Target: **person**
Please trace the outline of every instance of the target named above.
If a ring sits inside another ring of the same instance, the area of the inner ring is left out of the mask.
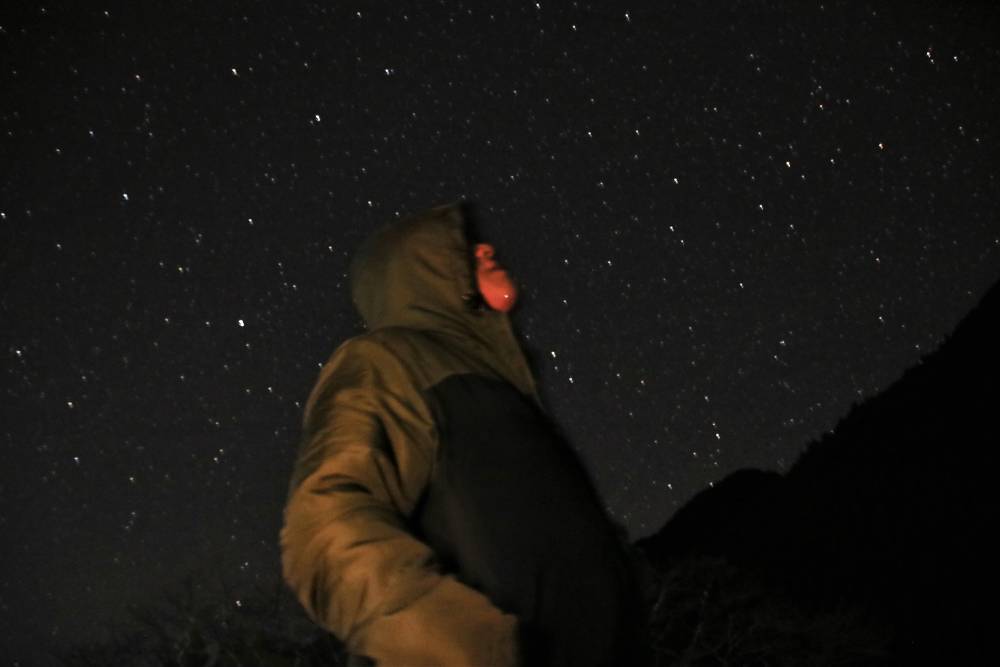
[[[586,470],[545,413],[528,362],[515,337],[508,314],[517,301],[517,287],[488,244],[472,242],[465,205],[441,206],[386,226],[363,245],[351,267],[352,297],[368,331],[343,343],[324,366],[304,408],[302,441],[291,479],[280,537],[284,578],[312,619],[344,642],[349,652],[383,666],[583,666],[640,664],[644,651],[644,624],[633,565],[624,533],[607,515]]]

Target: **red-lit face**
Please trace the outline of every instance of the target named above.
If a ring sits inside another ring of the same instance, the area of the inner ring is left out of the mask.
[[[492,309],[503,312],[508,312],[513,308],[517,300],[517,288],[505,269],[494,259],[495,250],[492,245],[481,243],[475,245],[474,250],[476,269],[476,280],[478,289],[487,305]]]

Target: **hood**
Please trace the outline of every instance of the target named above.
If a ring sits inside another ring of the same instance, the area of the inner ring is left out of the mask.
[[[363,243],[351,264],[350,273],[352,301],[370,331],[388,327],[402,327],[448,335],[467,348],[474,351],[524,392],[538,399],[534,381],[506,314],[483,307],[478,302],[473,272],[472,250],[467,233],[467,225],[461,204],[449,204],[433,208],[382,227]]]
[[[350,272],[352,301],[370,331],[389,326],[401,326],[420,329],[465,330],[473,316],[468,298],[475,292],[472,270],[471,250],[467,241],[464,218],[458,204],[435,208],[390,224],[378,230],[361,246],[352,263]]]

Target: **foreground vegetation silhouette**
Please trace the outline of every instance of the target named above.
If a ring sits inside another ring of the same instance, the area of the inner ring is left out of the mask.
[[[857,406],[831,432],[809,446],[787,475],[755,470],[741,470],[693,498],[659,532],[635,544],[648,563],[646,589],[656,664],[682,667],[977,664],[988,654],[987,641],[996,600],[998,554],[991,538],[996,527],[997,505],[993,491],[999,445],[993,419],[1000,411],[1000,288],[997,284],[937,351],[926,357],[887,390]],[[279,666],[346,665],[342,645],[310,622],[280,581],[238,595],[221,581],[210,591],[202,574],[157,607],[133,610],[132,621],[115,630],[111,638],[59,654],[67,667],[106,665]]]

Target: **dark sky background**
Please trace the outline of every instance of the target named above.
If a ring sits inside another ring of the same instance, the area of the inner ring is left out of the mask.
[[[361,325],[350,306],[345,276],[352,251],[373,228],[403,214],[462,198],[477,203],[482,229],[524,287],[515,322],[538,365],[547,403],[592,472],[612,514],[636,537],[655,531],[693,494],[741,467],[787,470],[806,445],[936,347],[1000,274],[997,167],[999,35],[996,13],[973,3],[689,2],[678,3],[487,2],[407,3],[196,3],[27,3],[0,11],[0,372],[0,622],[3,654],[30,661],[30,649],[74,642],[121,617],[126,604],[151,602],[195,567],[239,581],[270,581],[278,571],[277,534],[304,401],[325,358]]]

